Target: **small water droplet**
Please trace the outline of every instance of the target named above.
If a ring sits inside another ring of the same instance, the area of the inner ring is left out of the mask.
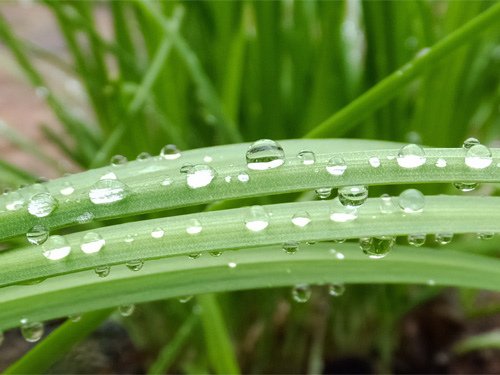
[[[214,257],[218,257],[222,255],[222,252],[220,251],[210,251],[209,254]]]
[[[472,191],[476,189],[478,185],[478,183],[474,182],[454,182],[453,185],[455,188],[463,192],[468,192]]]
[[[380,167],[381,163],[379,158],[375,156],[369,158],[369,163],[372,167],[376,168]]]
[[[68,316],[68,318],[70,321],[75,323],[80,321],[82,317],[82,314],[72,314]]]
[[[188,296],[184,296],[178,297],[178,301],[181,303],[186,303],[190,301],[191,299],[192,301],[193,295],[186,295]]]
[[[135,305],[133,304],[126,304],[128,305],[123,305],[119,306],[118,310],[120,315],[123,317],[128,317],[132,315],[134,313],[135,309]]]
[[[305,284],[301,284],[294,286],[292,290],[292,297],[294,301],[299,303],[303,303],[307,302],[310,298],[312,293],[309,285]]]
[[[226,175],[224,179],[226,183],[230,183],[232,179],[232,177],[228,175],[227,177]]]
[[[426,240],[426,235],[424,234],[409,234],[407,238],[409,246],[410,245],[416,247],[420,247],[424,245]]]
[[[347,165],[345,161],[342,157],[336,156],[328,160],[326,167],[327,172],[335,176],[339,176],[343,175],[347,168]]]
[[[337,222],[347,222],[355,220],[358,217],[357,208],[352,206],[345,206],[340,203],[339,198],[335,198],[332,202],[330,209],[330,220]]]
[[[42,246],[42,253],[47,259],[52,260],[59,260],[64,258],[68,256],[71,251],[71,247],[68,242],[65,238],[59,235],[54,235],[49,237]]]
[[[416,144],[409,144],[402,147],[399,151],[396,159],[399,166],[409,169],[419,167],[425,164],[426,160],[425,152],[422,147]]]
[[[346,289],[344,284],[340,283],[334,283],[336,284],[332,284],[328,285],[328,292],[330,296],[338,297],[343,295]]]
[[[402,210],[406,213],[419,213],[423,211],[425,204],[425,198],[423,194],[419,190],[415,189],[408,189],[404,191],[399,195],[399,205]]]
[[[303,165],[312,165],[315,163],[316,159],[314,152],[310,151],[300,151],[297,156],[301,161]]]
[[[395,203],[393,199],[390,195],[386,194],[382,194],[380,198],[380,204],[379,206],[381,213],[386,214],[390,214],[396,212],[397,208]]]
[[[126,263],[126,267],[130,270],[135,272],[139,271],[143,268],[144,262],[143,260],[139,259],[134,259],[136,260],[131,260],[127,262]]]
[[[191,259],[199,259],[197,258],[201,257],[202,253],[200,252],[196,252],[198,253],[192,253],[188,254],[188,257]]]
[[[150,154],[147,152],[142,152],[137,156],[136,160],[139,161],[146,161],[151,159],[151,154]]]
[[[205,163],[209,163],[213,161],[213,158],[211,156],[205,155],[207,156],[204,156],[203,160]]]
[[[101,266],[97,266],[94,270],[97,275],[101,278],[107,277],[110,273],[110,266],[108,265],[102,265]]]
[[[483,240],[489,240],[494,238],[494,233],[492,232],[479,232],[481,233],[477,233],[477,238]]]
[[[435,163],[435,166],[439,168],[444,168],[448,165],[447,164],[446,160],[442,158],[438,158]]]
[[[362,205],[366,200],[368,196],[368,187],[359,185],[361,186],[345,186],[338,189],[338,197],[341,204],[345,206],[358,207]]]
[[[321,188],[315,189],[315,193],[318,198],[321,199],[326,199],[331,195],[332,189],[333,188],[325,187],[323,188]]]
[[[359,243],[360,247],[364,253],[368,255],[371,259],[380,259],[385,257],[391,250],[395,242],[394,237],[388,236],[381,236],[377,237],[365,238],[360,238]]]
[[[179,149],[173,144],[168,144],[161,149],[160,154],[160,158],[168,160],[173,160],[178,159],[181,155],[181,153]]]
[[[30,322],[26,319],[21,319],[21,333],[24,339],[28,342],[32,343],[36,342],[40,340],[44,333],[44,328],[43,323],[39,322]]]
[[[469,167],[473,169],[483,169],[489,167],[493,162],[491,150],[486,146],[479,144],[474,145],[467,150],[465,158],[465,164]]]
[[[129,234],[125,236],[124,242],[129,244],[133,243],[135,239],[135,235]]]
[[[125,156],[121,155],[115,155],[111,158],[110,163],[111,165],[117,167],[117,166],[121,166],[127,164],[128,160]]]
[[[435,236],[435,240],[438,244],[443,245],[449,244],[452,240],[454,235],[452,234],[454,233],[444,232],[442,233],[436,233]]]
[[[36,217],[45,217],[49,215],[57,208],[58,204],[57,200],[49,193],[37,193],[31,197],[28,203],[28,212],[32,215]]]
[[[109,204],[117,202],[122,200],[127,197],[128,193],[128,189],[126,185],[119,180],[111,179],[103,179],[105,180],[100,180],[93,185],[91,187],[89,191],[89,197],[92,203],[97,204]]]
[[[35,225],[26,233],[26,237],[29,243],[33,244],[34,245],[40,245],[47,241],[49,235],[49,231],[45,226],[41,225]]]
[[[203,228],[199,220],[195,219],[190,219],[186,228],[186,232],[191,235],[193,235],[201,233]]]
[[[94,218],[94,217],[93,213],[89,212],[84,212],[75,219],[76,222],[80,224],[90,223]]]
[[[61,187],[59,191],[60,191],[61,195],[68,196],[72,194],[75,190],[71,182],[67,181],[65,182],[64,182],[62,187]]]
[[[216,174],[215,170],[211,167],[203,164],[194,165],[189,168],[186,173],[186,180],[187,184],[191,189],[195,189],[207,186],[211,183],[214,178],[215,178]]]
[[[299,248],[299,242],[295,241],[287,241],[283,243],[283,250],[288,254],[293,254],[297,252]]]
[[[233,269],[237,267],[237,263],[235,262],[228,262],[228,267]]]
[[[248,209],[248,212],[245,218],[245,225],[247,229],[254,232],[258,232],[263,230],[267,228],[269,224],[269,216],[263,206],[253,206]]]
[[[467,150],[471,148],[476,145],[480,145],[480,141],[478,139],[471,137],[469,138],[468,138],[464,141],[462,146],[463,148],[463,149]]]
[[[173,181],[172,180],[170,177],[166,177],[162,180],[161,185],[163,186],[167,186],[171,185]]]
[[[164,231],[162,228],[158,227],[151,231],[151,237],[157,239],[161,238],[163,237],[165,232]]]
[[[298,227],[302,228],[306,226],[311,222],[311,218],[308,212],[306,211],[302,211],[298,212],[293,215],[291,220],[294,225]]]
[[[254,170],[265,170],[279,167],[284,164],[285,158],[285,154],[283,149],[280,144],[272,140],[266,139],[262,139],[253,143],[248,149],[246,153],[247,168]]]
[[[83,252],[87,254],[91,254],[99,252],[104,246],[105,245],[105,241],[99,233],[95,232],[87,232],[83,237],[82,242],[80,246],[80,248]]]
[[[238,180],[243,183],[247,183],[250,179],[250,176],[245,172],[240,172],[237,177]]]
[[[6,200],[6,209],[9,211],[16,211],[20,209],[24,206],[25,202],[24,198],[22,196],[19,192],[15,191],[14,191],[7,193]]]

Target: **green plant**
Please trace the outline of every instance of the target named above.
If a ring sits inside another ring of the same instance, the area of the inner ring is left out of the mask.
[[[68,134],[77,141],[72,149],[65,139],[44,126],[46,134],[70,158],[87,171],[12,192],[0,197],[0,238],[8,248],[1,253],[0,288],[0,330],[19,326],[21,317],[39,321],[121,305],[196,294],[304,284],[402,284],[411,283],[499,290],[498,259],[490,255],[469,253],[471,248],[488,254],[498,248],[498,239],[480,244],[464,235],[446,250],[416,249],[399,244],[385,260],[375,261],[362,253],[355,242],[330,244],[330,240],[382,238],[386,245],[369,244],[368,253],[386,252],[397,235],[491,233],[500,231],[499,197],[430,195],[447,191],[440,185],[425,186],[425,207],[420,213],[389,206],[389,213],[381,212],[379,198],[368,198],[356,215],[334,219],[332,209],[346,215],[346,209],[336,201],[311,201],[313,189],[369,186],[376,196],[385,191],[385,185],[397,185],[390,193],[397,195],[405,184],[487,182],[499,186],[500,149],[491,147],[491,156],[480,154],[481,160],[492,161],[487,167],[472,168],[465,163],[469,151],[456,147],[469,135],[481,135],[483,140],[498,137],[498,88],[487,84],[498,70],[498,60],[485,58],[498,38],[498,30],[492,27],[500,12],[498,3],[481,12],[486,3],[451,3],[441,26],[452,33],[430,47],[437,38],[430,30],[436,16],[430,3],[412,2],[363,3],[363,22],[348,3],[170,3],[137,2],[108,4],[115,33],[113,41],[103,38],[94,23],[96,4],[46,1],[44,5],[54,13],[73,59],[72,73],[81,80],[94,115],[93,120],[76,118],[52,89],[45,98]],[[198,297],[207,353],[197,365],[221,373],[239,371],[229,334],[239,311],[228,301],[220,306],[214,294]],[[48,350],[78,340],[108,314],[100,310],[79,325],[65,324],[46,342],[11,368],[11,372],[27,372],[49,367],[61,353]],[[212,145],[264,138],[280,139],[286,155],[284,165],[265,171],[247,168],[248,144]],[[0,19],[0,36],[35,87],[48,86],[32,60],[32,55],[56,60],[15,36],[8,24]],[[71,247],[72,253],[60,261],[47,261],[34,246],[26,246],[22,236],[45,236],[44,229],[63,236],[65,243],[54,247]],[[405,169],[396,160],[408,130],[420,136],[419,142],[446,148],[425,148],[425,165]],[[400,41],[413,36],[418,47],[402,50],[395,47],[384,21],[385,11],[405,15],[418,9],[414,25],[401,27],[392,37]],[[134,155],[159,149],[167,140],[181,148],[211,146],[183,152],[180,158],[171,147],[163,157],[140,156],[137,161],[104,166],[113,154]],[[342,36],[343,21],[364,25],[368,48],[366,62],[347,53],[361,41]],[[35,180],[29,174],[4,161],[1,166],[6,186]],[[37,149],[4,124],[3,134],[26,151]],[[178,344],[151,368],[154,373],[166,368],[182,345]],[[97,233],[90,245],[104,248],[93,255],[78,251],[88,233]],[[270,226],[262,231],[249,230],[245,220],[250,215]],[[301,229],[292,223],[293,215],[307,213],[312,223]],[[308,362],[310,372],[320,371],[321,361],[312,350]],[[378,343],[387,369],[393,344]],[[389,140],[298,139],[301,135],[310,138],[338,136]],[[396,286],[393,294],[413,303],[428,294],[424,291],[414,300]],[[345,170],[331,172],[331,158],[342,156]],[[195,324],[193,317],[175,341],[182,343]],[[314,163],[304,163],[301,151],[314,151]],[[314,26],[333,36],[331,48],[325,35],[315,35]],[[271,21],[284,11],[282,31]],[[302,244],[295,255],[282,251],[283,243],[295,252],[296,241]],[[392,313],[394,322],[405,310],[403,302]],[[106,55],[112,55],[118,72],[107,66]],[[331,75],[331,64],[335,62],[343,74]],[[93,270],[106,273],[111,265],[111,274],[102,280]],[[286,28],[287,17],[292,17],[296,28]],[[477,12],[478,16],[456,30],[469,17]],[[318,70],[309,83],[311,68]],[[407,87],[418,76],[418,85]],[[470,128],[470,124],[481,123],[481,128]],[[222,316],[233,316],[229,325]],[[307,247],[304,242],[321,242]]]

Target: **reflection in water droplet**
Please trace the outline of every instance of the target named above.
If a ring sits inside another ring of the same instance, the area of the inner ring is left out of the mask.
[[[330,284],[328,287],[328,291],[330,296],[338,297],[343,295],[345,291],[345,285],[340,283],[336,283],[338,284]]]
[[[200,164],[198,165],[194,165],[189,168],[186,173],[186,180],[187,184],[191,189],[195,189],[203,187],[208,186],[216,176],[215,170],[211,167],[207,165]]]
[[[179,150],[176,146],[172,144],[168,144],[161,149],[160,154],[160,158],[168,160],[173,160],[177,159],[181,156],[181,152]]]
[[[200,252],[196,252],[198,253],[192,253],[188,254],[188,257],[191,259],[199,259],[197,258],[201,257],[202,253]]]
[[[21,319],[21,333],[23,337],[26,341],[31,343],[36,342],[40,340],[44,333],[44,328],[43,323],[39,322],[30,322],[26,319]]]
[[[299,303],[303,303],[307,302],[310,298],[312,293],[309,285],[305,284],[300,284],[295,286],[292,290],[292,297],[294,301]]]
[[[71,247],[65,238],[59,235],[53,235],[48,238],[46,242],[42,246],[42,253],[47,259],[52,260],[59,260],[64,258],[68,256],[71,251]]]
[[[107,277],[110,273],[110,266],[106,265],[100,265],[102,266],[97,266],[94,270],[97,275],[102,278]]]
[[[253,143],[248,149],[246,153],[247,168],[254,170],[265,170],[279,167],[284,164],[285,158],[285,154],[280,144],[272,140],[266,139],[262,139]]]
[[[118,310],[120,315],[123,317],[128,317],[132,315],[134,313],[135,309],[135,305],[133,304],[129,304],[127,305],[123,305],[119,306]]]
[[[103,179],[105,180],[100,180],[93,185],[92,186],[89,191],[89,197],[92,203],[97,204],[109,204],[117,202],[123,200],[128,194],[128,189],[126,185],[119,180],[111,179]]]
[[[478,139],[471,137],[469,138],[468,138],[464,141],[462,146],[463,148],[463,149],[467,150],[476,145],[479,145],[480,143],[480,141]]]
[[[136,160],[139,161],[146,161],[151,159],[151,155],[147,152],[142,152],[137,156]]]
[[[345,206],[358,207],[362,205],[366,200],[368,196],[368,187],[359,185],[361,186],[346,186],[338,188],[338,197],[341,204]]]
[[[474,182],[454,182],[453,185],[455,188],[463,192],[468,192],[472,191],[476,189],[478,185],[478,183]]]
[[[122,155],[115,155],[111,158],[110,163],[113,166],[118,166],[125,165],[128,161],[126,157]]]
[[[133,260],[126,262],[126,267],[130,270],[135,272],[139,271],[143,268],[144,262],[144,261],[140,259],[135,259],[137,260]]]
[[[419,213],[423,211],[425,204],[425,198],[423,194],[419,190],[415,189],[408,189],[404,191],[399,195],[399,205],[402,210],[406,213]]]
[[[360,247],[364,253],[368,255],[371,259],[377,259],[384,258],[391,250],[395,242],[394,237],[386,236],[378,236],[380,237],[364,238],[360,238],[359,243]]]
[[[99,233],[93,232],[87,232],[83,237],[82,244],[81,242],[80,248],[83,252],[87,254],[91,254],[99,252],[104,246],[105,245],[105,241]]]
[[[263,230],[268,227],[269,223],[269,216],[265,210],[262,206],[253,206],[248,209],[248,212],[245,218],[245,225],[247,229],[254,232],[258,232]]]
[[[423,148],[418,145],[414,144],[409,144],[404,146],[400,149],[398,153],[397,160],[398,165],[404,168],[410,169],[419,167],[425,164],[426,160],[425,152],[424,152]]]
[[[58,203],[56,199],[49,193],[37,193],[30,198],[28,204],[28,212],[32,215],[39,218],[49,216],[57,207]]]
[[[408,242],[408,244],[415,247],[420,247],[425,244],[426,239],[426,235],[424,234],[411,234],[407,236]]]
[[[209,253],[211,256],[218,257],[222,255],[222,252],[220,251],[210,251]]]
[[[454,235],[452,234],[454,233],[444,232],[442,233],[436,233],[435,236],[435,240],[438,244],[443,245],[449,244],[452,240]]]
[[[33,244],[34,245],[40,245],[44,243],[48,238],[49,234],[49,231],[45,226],[41,225],[35,225],[26,233],[26,237],[29,243]]]
[[[304,211],[301,211],[294,214],[291,220],[294,225],[298,227],[302,228],[306,226],[311,222],[311,218],[308,212]]]
[[[315,193],[318,198],[321,199],[326,199],[331,195],[332,189],[333,188],[325,187],[323,188],[319,188],[315,189]]]
[[[346,162],[345,161],[342,157],[336,156],[337,157],[332,157],[327,163],[326,168],[327,172],[335,176],[339,176],[343,175],[347,168]]]
[[[301,161],[303,165],[312,165],[314,164],[316,160],[314,152],[310,151],[300,151],[297,156]]]
[[[283,243],[283,250],[288,254],[292,254],[296,253],[299,248],[299,242],[295,241],[287,241]]]

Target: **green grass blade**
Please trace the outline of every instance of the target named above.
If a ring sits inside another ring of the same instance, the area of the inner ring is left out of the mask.
[[[459,354],[463,354],[472,351],[486,349],[500,349],[500,331],[496,331],[490,332],[470,337],[466,339],[461,341],[454,346],[454,351]]]

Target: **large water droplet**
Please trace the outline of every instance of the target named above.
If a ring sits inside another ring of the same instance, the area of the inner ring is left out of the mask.
[[[63,184],[59,191],[60,191],[61,195],[68,196],[72,194],[75,190],[71,182],[67,181],[63,183]]]
[[[312,293],[309,285],[305,284],[300,284],[295,286],[292,290],[292,297],[294,301],[299,303],[303,303],[307,302],[310,298]]]
[[[71,247],[68,242],[65,238],[59,235],[53,235],[48,238],[46,242],[42,246],[42,253],[47,259],[52,260],[59,260],[64,258],[68,256],[71,251]]]
[[[449,244],[452,240],[454,235],[452,234],[454,233],[444,232],[443,233],[439,233],[435,234],[435,240],[438,244],[443,245]]]
[[[393,198],[390,195],[386,194],[382,194],[380,198],[379,206],[381,213],[386,214],[391,214],[395,212],[396,212],[397,208]]]
[[[453,185],[455,188],[463,192],[468,192],[472,191],[476,189],[478,185],[478,183],[474,182],[454,182]]]
[[[126,157],[122,155],[115,155],[111,158],[110,163],[113,166],[118,166],[125,165],[128,161]]]
[[[310,151],[300,151],[297,156],[301,161],[303,165],[310,165],[314,164],[316,160],[314,152]]]
[[[357,208],[352,206],[345,206],[340,203],[339,198],[335,198],[332,202],[330,209],[330,220],[337,222],[347,222],[355,220],[358,217]]]
[[[179,149],[173,144],[168,144],[161,149],[160,154],[161,159],[172,160],[178,159],[181,155],[181,153]]]
[[[186,232],[191,235],[193,235],[201,233],[202,229],[203,229],[201,224],[199,220],[195,219],[190,219],[186,228]]]
[[[158,227],[156,228],[154,228],[151,232],[151,237],[157,239],[162,238],[164,235],[164,230],[162,228]]]
[[[133,304],[129,304],[127,305],[123,305],[119,306],[118,310],[120,315],[123,317],[128,317],[132,315],[135,310],[135,305]]]
[[[117,202],[123,200],[128,194],[128,189],[126,185],[117,179],[104,179],[100,180],[91,186],[89,193],[89,197],[92,203],[97,204],[109,204]]]
[[[248,209],[248,212],[245,218],[245,225],[247,229],[254,232],[258,232],[263,230],[268,227],[269,223],[269,216],[266,211],[262,206],[253,206]]]
[[[465,164],[469,167],[473,169],[483,169],[489,167],[493,162],[491,150],[486,146],[479,144],[477,144],[468,149],[466,153],[465,160]]]
[[[397,160],[398,165],[404,168],[416,168],[422,166],[426,161],[426,157],[423,148],[418,145],[414,144],[409,144],[404,146],[400,149],[398,153]]]
[[[56,208],[58,204],[56,199],[49,193],[37,193],[31,197],[28,203],[28,212],[32,215],[36,217],[45,217],[51,214]]]
[[[94,270],[97,275],[102,278],[107,277],[110,273],[110,269],[111,269],[109,265],[100,265],[102,266],[97,266]]]
[[[326,167],[327,172],[335,176],[339,176],[343,175],[347,168],[347,165],[345,161],[342,157],[336,156],[328,160]]]
[[[186,175],[186,180],[187,184],[190,188],[195,189],[207,186],[211,183],[214,178],[215,178],[216,174],[215,170],[211,167],[207,165],[199,164],[201,165],[194,165],[189,168]]]
[[[368,188],[365,186],[346,186],[338,189],[338,195],[340,203],[345,206],[357,207],[362,205],[366,200],[368,196]]]
[[[332,189],[333,188],[325,187],[323,188],[321,188],[315,189],[315,193],[318,198],[321,199],[326,199],[331,195]]]
[[[144,262],[144,261],[140,259],[135,259],[137,260],[133,260],[126,262],[126,267],[130,270],[135,272],[139,271],[143,268]]]
[[[343,295],[346,289],[344,284],[340,283],[335,283],[337,284],[330,284],[328,287],[328,291],[330,296],[338,297]]]
[[[246,153],[246,160],[248,168],[254,170],[264,170],[276,168],[284,164],[285,158],[285,154],[280,144],[272,140],[266,139],[262,139],[253,143],[248,149]]]
[[[360,238],[359,243],[361,248],[363,252],[373,259],[377,259],[384,258],[391,250],[395,242],[394,237],[386,236],[378,236],[380,237],[364,238]]]
[[[299,243],[296,241],[287,241],[283,243],[283,250],[288,254],[293,254],[297,252],[299,248]]]
[[[410,245],[416,247],[420,247],[424,245],[426,240],[426,235],[424,234],[409,234],[407,238],[409,246]]]
[[[34,245],[40,245],[44,243],[48,238],[49,234],[49,231],[45,226],[41,225],[35,225],[26,233],[26,237],[29,243],[33,244]]]
[[[36,342],[40,340],[44,333],[44,328],[43,323],[39,322],[30,322],[26,319],[21,319],[21,333],[23,337],[26,341],[31,343]]]
[[[406,213],[418,213],[423,211],[425,204],[425,198],[423,194],[419,190],[415,189],[408,189],[404,191],[399,195],[399,205],[402,210]]]
[[[88,232],[83,236],[82,243],[80,246],[80,248],[83,252],[87,254],[91,254],[99,252],[104,246],[105,245],[105,241],[100,234],[99,234],[95,232]]]
[[[471,137],[469,138],[468,138],[464,141],[462,146],[463,148],[463,149],[467,150],[471,148],[476,145],[479,145],[480,143],[480,141],[478,139]]]
[[[301,212],[298,212],[293,215],[291,220],[294,225],[298,227],[302,228],[306,226],[311,222],[311,218],[308,212],[304,211],[299,211]]]
[[[6,194],[6,209],[9,211],[16,211],[20,209],[24,206],[25,201],[21,194],[17,191],[13,191]]]

